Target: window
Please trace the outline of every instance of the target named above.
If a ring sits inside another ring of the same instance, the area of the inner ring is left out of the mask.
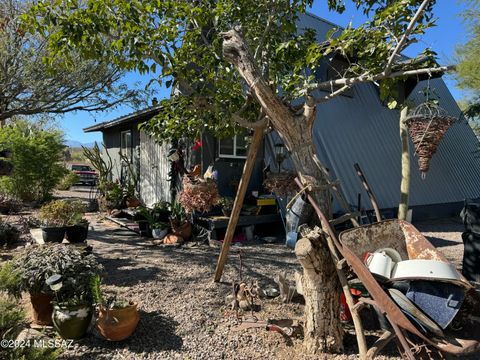
[[[128,131],[122,131],[121,134],[121,147],[120,151],[122,156],[124,156],[128,159],[131,164],[132,160],[132,133],[129,129]]]
[[[242,133],[235,136],[231,138],[222,139],[218,141],[219,157],[222,158],[246,158],[247,150],[247,142],[245,138],[247,134],[246,132],[242,132]]]
[[[71,166],[71,170],[74,171],[84,171],[82,172],[95,171],[87,165],[77,165],[75,164]]]

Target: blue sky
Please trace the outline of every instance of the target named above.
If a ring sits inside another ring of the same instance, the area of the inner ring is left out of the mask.
[[[420,42],[413,45],[406,51],[406,55],[412,56],[426,47],[430,47],[439,54],[440,64],[454,64],[454,51],[456,46],[466,41],[466,30],[459,15],[465,7],[464,2],[457,0],[438,0],[434,10],[437,21],[437,26],[428,30]],[[121,107],[109,112],[91,114],[84,112],[69,114],[59,118],[59,122],[68,139],[75,140],[85,143],[96,141],[101,141],[101,133],[83,133],[82,129],[99,122],[110,120],[129,113],[133,110],[125,107]],[[366,18],[359,12],[357,13],[347,0],[347,10],[342,14],[328,12],[326,4],[327,0],[317,1],[311,12],[341,26],[345,26],[351,21],[354,26],[362,24]],[[151,77],[131,73],[126,76],[125,82],[132,85],[138,81],[144,87]],[[455,98],[459,99],[463,95],[455,87],[455,81],[447,77],[447,84]],[[168,96],[169,92],[163,88],[155,95],[159,98]]]

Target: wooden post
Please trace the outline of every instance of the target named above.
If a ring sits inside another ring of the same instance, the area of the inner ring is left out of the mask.
[[[400,188],[401,195],[400,196],[400,201],[398,211],[398,219],[402,220],[406,220],[408,208],[409,191],[410,177],[410,156],[408,134],[408,130],[405,122],[408,111],[408,107],[404,106],[400,113],[400,136],[402,145],[401,166],[401,170],[402,176]]]
[[[266,127],[265,125],[255,129],[252,142],[249,148],[247,158],[244,167],[242,176],[240,180],[236,196],[223,243],[222,248],[218,260],[216,268],[214,281],[219,282],[223,273],[224,266],[227,260],[231,241],[233,237],[245,196],[246,192],[251,176],[255,162],[257,153],[263,138]]]
[[[362,184],[368,195],[374,209],[375,214],[378,222],[382,220],[381,215],[378,204],[376,200],[375,196],[371,190],[371,189],[358,163],[353,164],[355,169],[357,173],[357,174],[362,182]]]

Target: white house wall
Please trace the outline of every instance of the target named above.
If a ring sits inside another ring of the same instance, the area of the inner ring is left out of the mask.
[[[170,170],[170,163],[167,158],[168,148],[168,144],[159,144],[154,141],[152,137],[148,136],[145,132],[141,131],[140,134],[140,196],[145,205],[150,207],[161,200],[166,201],[171,201],[170,186],[168,179],[168,174]]]

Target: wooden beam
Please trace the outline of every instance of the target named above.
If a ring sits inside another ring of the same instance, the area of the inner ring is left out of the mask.
[[[238,188],[232,211],[227,228],[221,251],[218,260],[215,272],[214,282],[219,282],[222,276],[224,267],[227,260],[230,246],[233,237],[245,196],[246,192],[251,176],[255,162],[258,150],[261,144],[266,126],[264,125],[261,127],[255,128],[252,140],[245,163],[242,176]]]

